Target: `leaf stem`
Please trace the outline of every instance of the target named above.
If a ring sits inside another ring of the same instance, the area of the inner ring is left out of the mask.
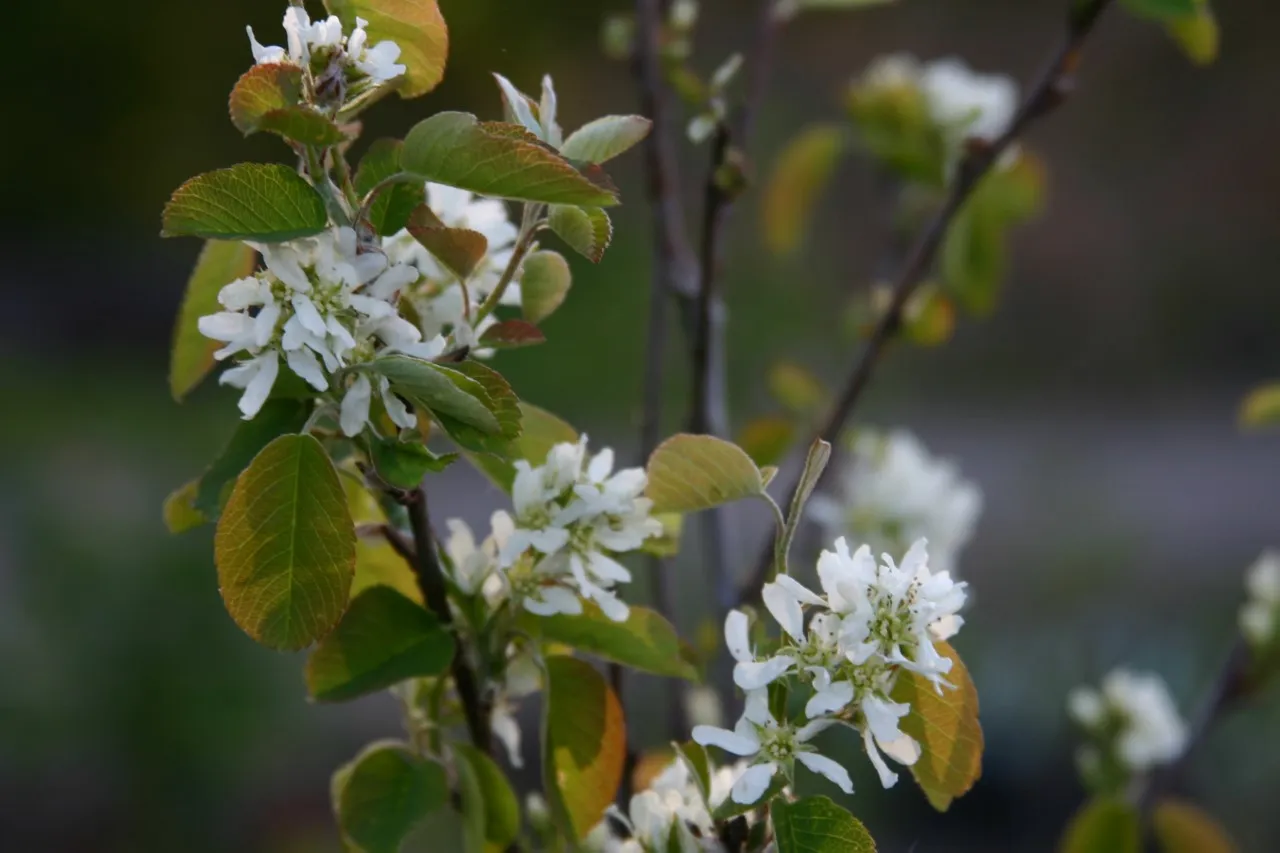
[[[1054,51],[1005,131],[991,143],[972,140],[958,167],[944,203],[917,238],[892,288],[890,303],[876,324],[837,401],[818,433],[818,437],[835,445],[869,383],[888,344],[900,330],[905,307],[929,271],[953,220],[983,178],[1034,122],[1052,112],[1065,101],[1072,89],[1075,71],[1085,42],[1093,32],[1101,15],[1115,0],[1073,0],[1064,38]],[[739,605],[756,601],[771,569],[774,550],[771,543],[766,542],[751,578],[738,597]],[[789,492],[789,501],[794,499],[798,483]]]
[[[322,151],[312,146],[306,146],[306,152],[307,164],[312,183],[323,199],[330,217],[337,225],[346,226],[351,224],[350,214],[344,206],[334,185],[324,165],[324,155]]]
[[[410,492],[396,495],[407,509],[414,542],[414,558],[410,561],[421,592],[427,605],[443,625],[453,630],[457,641],[455,654],[451,669],[471,738],[475,746],[488,754],[492,745],[492,736],[489,724],[489,717],[474,674],[467,659],[461,634],[456,630],[448,599],[447,588],[428,514],[426,491],[420,487]]]
[[[476,311],[472,326],[476,326],[494,311],[517,273],[521,264],[533,245],[539,226],[544,204],[525,204],[520,229],[511,257],[496,286]]]

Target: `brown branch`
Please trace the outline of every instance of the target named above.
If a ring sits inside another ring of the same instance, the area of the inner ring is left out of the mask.
[[[1092,33],[1101,14],[1115,0],[1073,0],[1065,37],[1031,87],[1007,129],[992,143],[972,140],[956,170],[956,174],[944,203],[916,240],[894,284],[889,305],[876,324],[835,405],[817,435],[835,445],[869,382],[888,344],[899,331],[905,307],[931,269],[950,225],[982,179],[1033,123],[1061,105],[1072,90],[1074,74],[1084,44]],[[772,544],[767,541],[751,579],[738,597],[739,605],[756,601],[768,576],[773,554]],[[793,484],[787,500],[788,506],[797,491]]]
[[[453,630],[454,620],[449,605],[446,584],[429,518],[425,490],[419,488],[402,495],[401,501],[408,513],[414,542],[411,565],[426,604],[444,626]],[[456,649],[451,669],[472,740],[476,747],[488,754],[493,745],[488,712],[479,690],[475,676],[466,658],[461,637],[457,637]]]

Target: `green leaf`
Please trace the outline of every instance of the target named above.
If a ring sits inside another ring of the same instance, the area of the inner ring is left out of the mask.
[[[336,772],[331,786],[338,823],[346,840],[363,853],[397,853],[402,842],[412,829],[430,813],[445,806],[449,794],[445,769],[436,762],[420,759],[404,744],[385,741],[369,745],[356,759]]]
[[[282,398],[268,399],[254,419],[240,422],[226,446],[200,479],[193,507],[212,521],[218,518],[228,495],[228,488],[264,448],[281,436],[299,432],[305,424],[311,411],[311,404],[306,401]]]
[[[947,232],[942,252],[942,276],[948,289],[969,311],[979,314],[989,313],[994,307],[1000,284],[1005,272],[1006,256],[1006,244],[1003,227],[971,199],[970,203],[956,216]]]
[[[319,233],[327,227],[328,221],[323,200],[315,189],[291,167],[268,164],[242,164],[194,177],[173,193],[163,213],[163,236],[197,236],[213,239],[282,242]]]
[[[518,398],[501,374],[481,364],[470,360],[451,365],[450,369],[482,390],[484,403],[499,425],[496,433],[489,433],[469,423],[461,421],[452,416],[437,412],[437,420],[454,441],[464,448],[475,452],[496,454],[505,457],[510,455],[513,443],[522,435],[522,416]]]
[[[402,489],[413,489],[418,487],[427,473],[440,473],[456,460],[456,454],[436,455],[423,444],[411,441],[405,442],[378,437],[369,443],[372,460],[380,476],[388,483]]]
[[[405,228],[413,211],[423,204],[425,196],[424,183],[416,180],[397,182],[383,189],[370,206],[368,218],[376,233],[382,236],[391,236]],[[354,186],[362,199],[383,181],[401,174],[400,161],[403,143],[394,139],[379,139],[372,143],[362,160],[354,179]]]
[[[612,240],[613,226],[608,214],[599,207],[579,207],[567,205],[552,205],[548,215],[548,227],[575,251],[595,263],[599,263]]]
[[[535,202],[599,206],[610,206],[618,203],[617,192],[598,166],[581,171],[524,129],[513,125],[478,122],[472,114],[443,112],[421,122],[412,129],[405,140],[401,164],[404,171],[423,180],[439,182],[486,195]]]
[[[181,401],[211,371],[215,363],[213,353],[223,345],[206,337],[198,331],[198,318],[221,311],[217,296],[223,286],[253,273],[256,262],[256,251],[241,242],[207,241],[204,246],[188,281],[175,327],[170,361],[169,384],[174,400]]]
[[[769,370],[768,381],[770,392],[775,399],[790,411],[798,415],[810,416],[826,405],[827,393],[821,382],[807,369],[795,363],[783,361],[776,364]]]
[[[775,548],[775,561],[780,570],[786,567],[790,549],[796,533],[804,516],[805,508],[830,459],[832,450],[831,445],[819,437],[811,446],[790,507],[782,535],[778,537]]]
[[[166,498],[163,507],[163,516],[166,527],[170,533],[176,535],[200,526],[211,520],[194,507],[194,501],[200,480],[192,480],[177,489]]]
[[[259,130],[262,118],[274,112],[297,106],[302,101],[303,85],[301,68],[290,63],[268,63],[254,66],[239,78],[232,91],[229,101],[229,112],[232,123],[247,136]]]
[[[710,804],[711,780],[711,766],[710,759],[704,746],[693,741],[671,744],[678,758],[687,766],[703,800],[704,804]]]
[[[404,355],[381,356],[367,365],[368,370],[388,378],[394,391],[415,405],[429,410],[438,417],[445,417],[489,435],[499,433],[501,428],[484,388],[461,372],[457,367],[447,367]]]
[[[1225,829],[1216,819],[1192,803],[1175,799],[1165,799],[1157,804],[1152,813],[1152,826],[1163,853],[1236,853],[1238,847]]]
[[[1166,27],[1171,36],[1180,46],[1187,57],[1194,63],[1202,66],[1212,64],[1217,58],[1219,52],[1221,36],[1218,21],[1207,0],[1202,0],[1198,3],[1200,7],[1195,14],[1176,17],[1166,23]]]
[[[367,20],[370,47],[384,40],[394,41],[402,50],[398,61],[406,66],[406,74],[398,83],[398,93],[405,98],[415,98],[432,91],[443,78],[448,55],[449,43],[448,30],[436,0],[325,0],[326,7],[341,19],[347,32],[354,26],[356,16]]]
[[[309,146],[320,147],[335,146],[347,141],[347,137],[337,125],[324,115],[309,107],[301,105],[273,111],[261,117],[258,123],[257,130],[275,133],[288,140]]]
[[[610,620],[592,603],[587,603],[581,615],[557,615],[545,617],[522,613],[520,617],[521,630],[550,642],[561,643],[592,655],[642,671],[658,675],[696,681],[700,678],[697,669],[685,659],[681,642],[673,626],[661,615],[647,608],[631,606],[628,621],[620,623]]]
[[[734,444],[711,436],[680,434],[667,440],[654,451],[647,465],[648,481],[646,495],[654,501],[653,512],[690,512],[707,509],[764,493],[764,487],[760,471],[748,455]]]
[[[1134,14],[1159,20],[1166,20],[1181,16],[1194,15],[1197,11],[1197,0],[1121,0],[1121,4]]]
[[[653,122],[641,116],[606,116],[595,120],[583,126],[569,136],[561,147],[561,154],[568,159],[592,163],[603,163],[623,153],[644,139],[650,131]]]
[[[441,675],[448,669],[455,653],[453,637],[430,612],[387,586],[373,586],[354,599],[338,626],[322,640],[307,661],[305,677],[310,697],[320,701],[344,701],[384,689],[412,677]]]
[[[523,262],[520,282],[523,317],[529,322],[538,324],[555,312],[565,299],[572,283],[572,275],[567,261],[559,253],[551,251],[539,251],[530,254]]]
[[[546,337],[538,327],[526,321],[520,320],[509,320],[493,324],[479,337],[480,346],[501,349],[515,349],[545,343]]]
[[[320,442],[308,435],[286,435],[276,439],[258,454],[238,479],[219,522],[215,538],[215,556],[221,593],[230,615],[249,636],[270,648],[293,651],[303,648],[329,632],[339,622],[346,607],[355,565],[355,538],[353,524],[337,473]]]
[[[571,657],[553,656],[546,660],[547,679],[544,715],[544,788],[550,797],[562,828],[571,839],[581,839],[599,822],[608,806],[612,804],[622,779],[626,748],[626,733],[621,705],[604,678],[589,664]]]
[[[469,229],[447,227],[426,204],[417,207],[410,216],[407,225],[409,231],[417,241],[458,278],[462,280],[469,279],[477,266],[485,257],[488,251],[488,241],[483,234]]]
[[[758,465],[772,465],[784,458],[795,436],[796,426],[791,419],[781,416],[766,416],[748,422],[737,435],[736,442],[751,458]]]
[[[779,853],[872,853],[876,849],[874,841],[862,823],[827,797],[818,796],[805,798],[792,803],[783,798],[774,801],[771,812]]]
[[[1059,848],[1060,853],[1138,853],[1142,849],[1139,818],[1134,808],[1128,803],[1118,799],[1094,799],[1075,815],[1066,830]]]
[[[464,808],[475,808],[483,814],[483,839],[496,848],[504,849],[519,836],[521,816],[519,803],[504,773],[490,757],[469,744],[455,743],[451,746],[456,758],[466,764],[471,773],[478,802],[474,804],[464,803]],[[468,792],[464,789],[464,801]]]
[[[910,672],[901,673],[892,692],[893,700],[911,705],[911,713],[901,721],[901,730],[915,739],[921,746],[922,754],[910,771],[933,807],[939,811],[946,811],[953,799],[966,793],[980,777],[984,738],[978,716],[979,707],[977,691],[964,664],[951,646],[944,642],[935,642],[936,651],[952,660],[952,668],[946,678],[956,689],[943,688],[942,696],[928,679]]]
[[[779,156],[767,184],[761,209],[766,246],[776,254],[788,254],[799,248],[812,219],[817,200],[830,179],[836,165],[848,146],[848,134],[842,125],[818,124],[807,128],[790,141]]]
[[[507,458],[501,459],[491,455],[469,455],[470,461],[504,491],[510,493],[515,474],[514,462],[521,459],[529,461],[535,466],[543,463],[551,449],[557,444],[578,441],[578,433],[571,425],[545,410],[531,404],[519,402],[522,430],[520,437],[511,447]]]
[[[1240,409],[1239,418],[1241,425],[1254,428],[1280,425],[1280,382],[1262,386],[1254,390],[1245,398]]]

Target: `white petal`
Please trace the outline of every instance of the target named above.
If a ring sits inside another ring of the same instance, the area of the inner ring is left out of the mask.
[[[921,745],[908,735],[903,735],[890,741],[876,740],[877,744],[884,753],[899,763],[908,766],[914,765],[919,759],[922,753]]]
[[[597,551],[592,551],[587,556],[588,566],[592,573],[603,580],[621,583],[629,583],[632,579],[631,573],[622,565],[615,560]]]
[[[888,768],[876,746],[870,728],[864,730],[863,735],[864,746],[868,756],[877,771],[883,787],[887,789],[893,787],[898,779],[898,775]]]
[[[734,782],[731,793],[732,800],[740,804],[747,805],[755,803],[760,799],[768,788],[777,769],[777,765],[773,763],[756,764],[749,768]]]
[[[800,603],[790,591],[776,583],[767,583],[762,590],[762,599],[766,607],[785,632],[798,641],[803,641],[804,635],[803,615]]]
[[[310,298],[306,294],[296,293],[291,300],[298,318],[305,329],[318,337],[322,338],[328,333],[326,322]]]
[[[749,756],[759,752],[760,746],[759,738],[749,737],[739,733],[718,727],[702,725],[693,727],[692,732],[692,740],[704,746],[716,746],[730,753],[741,756]]]
[[[845,794],[852,794],[854,790],[852,782],[846,769],[835,761],[819,754],[810,752],[800,752],[795,756],[799,761],[812,771],[825,777],[838,786]]]
[[[744,690],[753,690],[766,686],[786,673],[794,663],[794,659],[786,655],[756,662],[740,662],[735,665],[733,676],[735,684]]]
[[[764,726],[777,725],[769,708],[768,688],[759,688],[745,692],[745,705],[742,719],[737,726],[742,727],[744,721]],[[745,734],[753,733],[754,729],[747,727],[741,732]]]
[[[245,388],[238,405],[245,419],[250,419],[256,415],[270,394],[278,373],[278,355],[272,351],[259,356],[255,361],[258,366],[256,372]]]
[[[381,378],[379,384],[380,395],[384,406],[392,422],[404,429],[414,429],[417,425],[417,419],[400,398],[391,391],[388,380]]]
[[[751,662],[754,658],[750,645],[749,632],[749,619],[743,611],[733,610],[726,616],[725,629],[725,637],[728,650],[734,659],[740,662]]]
[[[526,609],[538,615],[548,616],[562,613],[568,615],[577,615],[583,612],[581,599],[570,590],[560,586],[542,587],[537,598],[526,598],[523,603]]]
[[[341,406],[340,419],[340,425],[344,434],[349,437],[354,437],[362,431],[369,418],[369,411],[372,395],[372,388],[369,378],[363,374],[359,374],[344,395]]]
[[[790,576],[780,574],[774,581],[792,594],[800,603],[812,606],[825,607],[827,602]]]
[[[518,723],[514,716],[505,708],[495,707],[491,717],[491,727],[494,734],[503,745],[507,753],[509,763],[515,768],[519,769],[523,767],[521,751],[521,734]]]
[[[325,391],[328,387],[328,382],[314,353],[307,349],[299,349],[286,352],[286,360],[291,370],[310,385],[317,391]]]
[[[868,728],[879,741],[892,741],[903,734],[899,729],[899,720],[910,712],[910,706],[904,703],[897,703],[874,696],[868,696],[861,702],[861,708],[866,719]]]
[[[852,682],[842,681],[816,691],[806,704],[805,713],[807,717],[812,718],[839,711],[853,701],[854,689]]]
[[[807,742],[832,726],[836,721],[831,718],[820,718],[811,721],[797,731],[795,735],[797,741],[802,742]]]
[[[234,341],[246,336],[253,326],[253,319],[244,314],[236,312],[219,312],[214,314],[203,316],[198,319],[198,329],[202,335],[211,339],[226,342]]]

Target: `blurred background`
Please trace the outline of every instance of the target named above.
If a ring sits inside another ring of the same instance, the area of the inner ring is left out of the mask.
[[[960,568],[974,590],[968,625],[958,644],[978,683],[988,744],[982,781],[946,815],[935,815],[908,783],[881,793],[865,761],[855,762],[856,810],[886,850],[1045,850],[1081,800],[1063,694],[1120,662],[1161,671],[1188,713],[1229,648],[1244,569],[1264,547],[1280,545],[1280,436],[1239,432],[1235,405],[1251,386],[1280,374],[1279,111],[1274,108],[1276,6],[1268,0],[1218,2],[1224,54],[1210,70],[1193,69],[1157,29],[1114,13],[1090,46],[1077,97],[1027,140],[1050,169],[1048,210],[1018,234],[1002,304],[989,321],[965,321],[946,348],[893,351],[860,413],[860,424],[906,425],[983,487],[987,508]],[[259,649],[227,618],[217,594],[209,529],[170,538],[160,519],[164,495],[203,468],[235,426],[234,395],[209,383],[180,406],[169,398],[165,378],[171,325],[198,242],[159,240],[159,212],[169,193],[189,176],[238,161],[280,159],[283,149],[267,136],[243,140],[226,118],[225,93],[251,61],[244,24],[277,43],[283,2],[89,4],[80,0],[48,0],[9,7],[7,119],[0,141],[0,253],[0,625],[0,849],[10,851],[337,851],[328,805],[328,775],[369,739],[398,733],[396,708],[382,696],[345,706],[309,706],[300,679],[301,659]],[[762,251],[750,195],[734,220],[727,275],[733,417],[737,425],[773,407],[760,376],[784,356],[836,384],[856,352],[844,310],[875,273],[883,236],[870,169],[851,158],[841,170],[802,255],[778,262]],[[1065,0],[907,0],[861,13],[805,13],[785,32],[758,137],[759,172],[801,123],[840,116],[843,86],[877,54],[903,48],[926,58],[958,53],[981,71],[1006,71],[1025,81],[1059,33]],[[576,283],[566,307],[548,323],[549,344],[498,358],[519,393],[624,451],[635,451],[650,236],[637,153],[610,169],[624,193],[615,246],[599,268],[574,260]],[[615,0],[442,0],[454,52],[445,83],[425,100],[384,104],[370,114],[366,138],[403,133],[413,121],[444,108],[499,116],[494,70],[532,91],[543,71],[555,74],[565,126],[638,107],[628,68],[600,55],[602,18],[629,5]],[[1216,730],[1194,758],[1184,787],[1226,823],[1246,850],[1279,849],[1280,698],[1275,691]],[[749,37],[754,2],[708,0],[700,33],[698,66],[708,71]],[[480,522],[503,496],[460,468],[446,475],[451,513]],[[684,418],[683,340],[671,344],[670,431]],[[701,583],[690,565],[681,575],[683,631],[696,631]],[[686,178],[694,197],[705,154],[684,144]],[[744,572],[760,527],[737,518]],[[641,743],[661,738],[649,715],[632,712]]]

